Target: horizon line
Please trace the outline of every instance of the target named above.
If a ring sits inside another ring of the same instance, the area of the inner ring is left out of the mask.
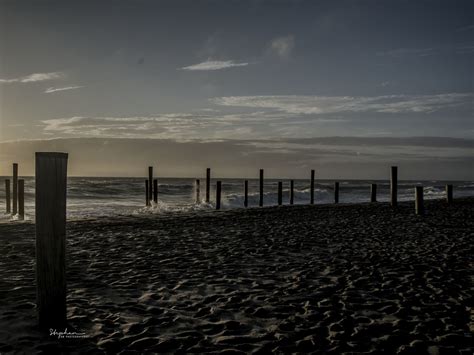
[[[133,137],[65,137],[43,138],[24,138],[0,141],[0,144],[7,143],[15,143],[24,142],[43,141],[66,140],[76,140],[80,139],[97,140],[148,140],[171,141],[179,143],[198,142],[209,143],[213,143],[225,141],[270,141],[293,140],[323,139],[332,138],[352,138],[375,139],[393,139],[422,138],[422,139],[437,138],[463,140],[474,140],[474,137],[444,136],[423,136],[419,135],[407,136],[382,136],[374,135],[370,136],[354,135],[332,135],[328,136],[296,137],[281,137],[259,138],[240,139],[222,138],[210,138],[182,139],[160,138],[151,138],[145,137],[141,138]]]

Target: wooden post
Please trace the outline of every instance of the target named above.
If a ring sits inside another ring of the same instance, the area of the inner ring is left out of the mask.
[[[244,207],[248,207],[248,180],[245,180],[244,183]]]
[[[153,181],[153,167],[151,166],[149,166],[148,170],[149,180],[148,178],[149,186],[148,193],[149,191],[148,197],[149,195],[148,200],[151,201],[153,197],[153,185],[152,187]]]
[[[339,201],[339,182],[335,182],[334,185],[334,203],[336,203],[336,205]]]
[[[263,192],[264,186],[264,169],[260,169],[259,184],[259,206],[262,207],[263,205],[264,196]]]
[[[6,212],[7,214],[11,213],[11,200],[10,185],[10,181],[11,180],[7,179],[5,181],[5,186],[6,204]]]
[[[294,180],[291,180],[290,183],[290,205],[293,205],[294,203]]]
[[[371,202],[377,202],[377,184],[371,184],[370,195],[371,196],[370,199]]]
[[[211,174],[211,170],[212,169],[208,168],[206,170],[206,203],[209,203],[210,201],[210,184]]]
[[[35,175],[36,185],[35,191],[36,239],[36,269],[38,318],[40,327],[44,329],[63,329],[66,325],[66,207],[67,177],[67,153],[40,153],[36,152],[36,171]]]
[[[278,182],[278,204],[279,206],[282,205],[282,182],[280,182],[282,181]]]
[[[392,208],[397,206],[397,186],[398,182],[397,171],[397,166],[392,166],[391,169],[390,191],[391,203]]]
[[[221,181],[217,181],[216,190],[216,210],[219,210],[221,206]]]
[[[17,213],[18,192],[18,165],[17,163],[13,163],[13,194],[12,198],[13,202],[13,215],[16,215]]]
[[[158,202],[158,179],[154,179],[153,182],[153,200],[156,205]]]
[[[195,203],[198,204],[200,203],[200,181],[201,180],[197,179],[195,181]]]
[[[447,203],[452,203],[453,201],[453,185],[449,184],[447,184],[446,187],[446,199]]]
[[[146,206],[150,206],[149,185],[149,181],[147,180],[145,180],[145,190],[146,202]]]
[[[415,189],[415,206],[416,214],[419,215],[423,215],[424,213],[423,193],[423,186],[416,186]]]
[[[311,174],[310,191],[310,204],[314,204],[314,181],[315,171],[313,170],[311,170]]]
[[[19,179],[18,182],[18,219],[20,220],[24,220],[24,181],[23,179]]]

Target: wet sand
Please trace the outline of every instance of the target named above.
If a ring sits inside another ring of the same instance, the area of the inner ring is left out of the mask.
[[[472,282],[474,218],[474,199],[468,197],[448,206],[442,201],[425,201],[427,216],[415,216],[413,202],[404,203],[395,211],[387,204],[292,206],[213,212],[198,212],[175,215],[128,217],[68,222],[68,331],[84,332],[87,339],[59,339],[36,330],[34,260],[34,225],[28,222],[0,224],[0,353],[134,353],[281,353],[414,353],[419,354],[472,353],[473,286]]]

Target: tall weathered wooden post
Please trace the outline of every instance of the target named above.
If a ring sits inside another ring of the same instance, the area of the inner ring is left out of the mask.
[[[371,202],[377,202],[377,184],[371,184],[370,195],[371,196],[370,199]]]
[[[24,220],[24,214],[25,216],[24,209],[24,181],[23,179],[19,179],[18,182],[18,219],[20,220]]]
[[[398,171],[397,166],[392,166],[391,169],[390,189],[391,204],[392,208],[397,206],[397,186],[398,182],[397,169]]]
[[[219,210],[221,206],[221,181],[217,181],[216,184],[216,210]]]
[[[36,158],[35,176],[36,184],[35,192],[36,238],[36,269],[38,318],[40,327],[44,329],[60,329],[66,325],[66,203],[67,181],[67,153],[37,153]]]
[[[417,215],[423,215],[424,213],[423,193],[423,186],[416,186],[415,189],[415,210]]]
[[[339,182],[335,182],[334,185],[334,203],[339,203]]]
[[[449,184],[447,184],[446,187],[446,199],[447,203],[452,203],[453,201],[453,185]]]
[[[245,180],[244,183],[244,207],[248,207],[248,180]]]
[[[151,201],[153,197],[153,167],[151,166],[148,167],[148,172],[149,178],[148,180],[149,184],[148,193],[149,191],[148,200]]]
[[[280,180],[278,183],[278,204],[279,206],[282,205],[282,183]]]
[[[294,180],[291,180],[290,183],[290,205],[293,205],[294,203]]]
[[[195,203],[198,204],[200,203],[200,181],[201,180],[197,179],[195,181]]]
[[[16,215],[18,211],[17,207],[18,197],[18,165],[17,163],[13,163],[13,194],[12,198],[13,206],[13,215]]]
[[[211,170],[212,169],[208,168],[206,170],[206,203],[209,203],[210,201],[210,186],[211,174]]]
[[[262,207],[264,203],[264,169],[260,169],[259,178],[259,206]]]
[[[310,204],[314,204],[314,183],[315,171],[313,170],[311,170],[311,175],[310,192]]]
[[[7,179],[5,181],[5,188],[6,206],[6,212],[7,214],[11,213],[11,198],[10,185],[10,181],[11,180]]]
[[[159,180],[155,179],[153,181],[153,200],[156,205],[158,202],[158,181]]]

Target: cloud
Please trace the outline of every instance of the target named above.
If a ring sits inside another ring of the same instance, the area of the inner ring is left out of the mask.
[[[45,81],[59,79],[63,78],[65,76],[64,73],[60,72],[51,72],[49,73],[34,73],[26,76],[10,79],[0,79],[0,83],[27,83]]]
[[[474,53],[474,43],[466,43],[464,44],[460,44],[456,46],[455,50],[457,54],[470,54]]]
[[[46,120],[42,121],[45,133],[59,133],[73,136],[88,137],[116,137],[139,138],[167,138],[172,137],[177,139],[190,138],[205,130],[217,129],[232,124],[226,119],[216,119],[208,115],[197,115],[185,113],[175,113],[150,116],[112,117],[92,117],[79,116]]]
[[[206,139],[243,138],[257,138],[262,136],[262,131],[268,137],[270,128],[275,132],[287,120],[289,115],[280,113],[259,111],[247,113],[225,113],[209,111],[198,113],[175,113],[144,116],[114,117],[80,116],[50,119],[41,121],[43,128],[43,134],[50,135],[62,135],[75,137],[130,138],[189,139],[194,139],[198,137],[206,137]],[[298,125],[298,122],[293,122],[293,126]]]
[[[180,68],[180,69],[184,70],[195,71],[206,71],[219,70],[226,69],[234,67],[240,67],[249,65],[249,63],[245,62],[243,62],[239,63],[232,60],[225,61],[207,60],[207,61],[192,65]]]
[[[214,104],[225,106],[271,109],[293,114],[315,114],[313,115],[353,112],[403,113],[428,113],[443,109],[463,106],[472,104],[474,97],[474,93],[445,93],[447,94],[429,95],[393,95],[366,97],[336,96],[241,96],[220,97],[211,99]]]
[[[449,45],[426,48],[401,48],[378,52],[375,54],[378,56],[385,57],[389,57],[397,59],[401,59],[411,57],[423,57],[442,54],[472,54],[474,51],[474,44],[471,42],[465,42],[463,43],[453,43]]]
[[[70,86],[68,87],[62,87],[54,88],[56,87],[51,87],[45,90],[44,93],[52,93],[60,91],[74,90],[75,89],[83,88],[83,86]]]
[[[470,24],[472,25],[469,25],[455,29],[455,32],[462,32],[467,31],[474,30],[474,24]]]
[[[295,44],[294,37],[293,35],[289,35],[287,36],[279,37],[272,40],[270,44],[270,47],[271,51],[281,58],[285,59],[289,57],[293,49]]]
[[[76,116],[50,119],[41,121],[43,134],[68,137],[127,138],[144,138],[189,140],[198,137],[208,139],[227,139],[298,138],[326,135],[337,135],[349,131],[354,135],[370,136],[382,132],[386,135],[391,135],[395,132],[401,131],[393,118],[403,118],[403,114],[416,114],[410,116],[415,128],[411,134],[438,134],[440,126],[444,132],[447,117],[456,117],[449,112],[439,121],[440,116],[425,116],[432,112],[465,107],[469,109],[474,97],[474,93],[448,93],[436,95],[393,95],[366,97],[334,96],[244,96],[218,97],[210,100],[222,110],[200,110],[190,113],[175,113],[148,115],[114,116]],[[471,134],[458,129],[450,133],[463,136]],[[424,117],[433,117],[433,124],[428,126]],[[375,116],[367,113],[376,113],[377,120],[373,121]]]
[[[354,158],[361,164],[369,162],[387,164],[387,161],[409,161],[422,163],[428,160],[456,160],[473,161],[472,154],[473,139],[469,140],[441,137],[392,137],[388,138],[360,137],[343,137],[296,138],[290,139],[286,138],[269,140],[250,140],[243,143],[258,149],[258,153],[288,153],[293,154],[293,159],[297,160],[302,159],[312,161],[309,166],[314,165],[314,162],[332,164],[354,162]]]
[[[399,49],[394,49],[386,51],[382,51],[377,53],[376,52],[377,56],[387,56],[396,58],[400,58],[408,56],[417,56],[421,57],[426,56],[430,56],[436,54],[439,50],[435,48],[397,48]]]

